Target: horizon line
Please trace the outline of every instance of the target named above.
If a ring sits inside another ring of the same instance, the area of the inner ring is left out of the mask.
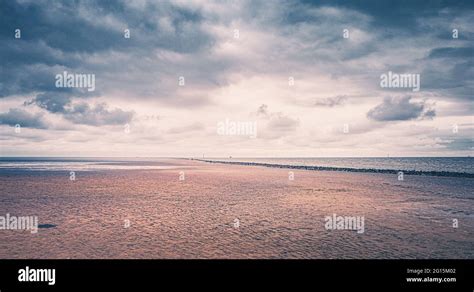
[[[205,157],[199,156],[0,156],[0,159],[7,158],[164,158],[187,159],[245,159],[264,158],[291,159],[314,158],[472,158],[471,154],[466,156],[284,156],[266,156],[268,157],[256,156],[253,157],[249,156],[209,156]]]

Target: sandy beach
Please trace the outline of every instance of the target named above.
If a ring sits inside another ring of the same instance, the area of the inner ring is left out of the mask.
[[[53,172],[1,173],[0,214],[38,215],[40,228],[36,234],[23,230],[0,230],[0,258],[256,258],[458,258],[474,258],[474,219],[472,185],[472,178],[440,177],[408,175],[400,182],[394,174],[357,173],[282,169],[251,166],[214,164],[188,160],[169,159],[159,162],[173,167],[165,169],[149,169],[90,171],[77,171],[75,181],[71,181],[68,172]],[[364,233],[349,230],[326,230],[324,217],[333,215],[344,216],[365,216]],[[459,220],[459,227],[453,228],[453,219]]]

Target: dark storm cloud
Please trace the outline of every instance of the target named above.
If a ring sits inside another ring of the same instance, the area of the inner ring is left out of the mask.
[[[39,113],[33,114],[26,111],[22,109],[18,109],[14,108],[15,109],[9,109],[9,111],[5,113],[0,113],[0,124],[14,126],[18,124],[22,127],[42,129],[47,129],[47,124],[43,118],[43,114]]]
[[[30,93],[39,91],[41,92],[55,90],[54,81],[54,77],[50,67],[41,65],[20,65],[16,66],[14,65],[10,66],[1,64],[0,73],[0,98],[15,95],[29,94]],[[0,58],[4,58],[1,55]]]
[[[470,76],[474,75],[473,68],[474,46],[472,29],[468,29],[474,19],[474,1],[425,1],[421,0],[405,1],[384,1],[370,0],[362,1],[324,0],[322,1],[301,1],[308,7],[319,7],[326,6],[354,10],[369,16],[368,24],[363,27],[371,34],[377,36],[375,44],[371,42],[367,43],[362,46],[344,50],[343,59],[351,59],[365,56],[370,52],[383,51],[383,41],[407,40],[406,49],[411,50],[417,44],[410,42],[413,37],[417,36],[429,39],[437,46],[428,53],[427,57],[419,60],[413,60],[412,64],[416,64],[424,69],[421,73],[423,90],[434,90],[440,92],[448,98],[465,99],[472,99],[472,94],[474,90]],[[390,70],[403,64],[399,62],[386,64]],[[452,39],[452,28],[458,28],[458,39]]]
[[[44,109],[52,113],[64,113],[66,106],[71,103],[71,98],[70,93],[59,93],[53,92],[55,93],[45,93],[37,95],[34,99],[28,102],[25,102],[25,105],[35,104]]]
[[[209,41],[209,37],[196,26],[203,19],[198,12],[178,7],[163,1],[152,3],[148,2],[144,8],[139,10],[125,5],[123,1],[33,1],[21,4],[15,1],[7,1],[3,3],[0,12],[0,18],[5,25],[0,29],[0,38],[7,40],[12,39],[16,27],[22,29],[22,40],[34,42],[41,41],[46,43],[49,47],[66,52],[74,52],[91,53],[110,49],[121,50],[127,50],[130,46],[138,48],[149,47],[162,47],[170,50],[182,52],[192,52],[198,50]],[[168,17],[174,31],[170,32],[154,21],[159,15]],[[100,17],[114,19],[121,27],[99,22]],[[130,29],[133,42],[127,41],[123,36],[123,32],[126,28]],[[81,10],[89,15],[89,19],[80,13]]]
[[[401,30],[406,30],[412,32],[425,33],[419,29],[418,18],[427,17],[438,16],[441,10],[448,9],[453,13],[444,15],[444,17],[452,19],[460,13],[474,9],[474,2],[469,0],[453,1],[438,0],[434,1],[418,0],[383,1],[375,0],[353,1],[339,0],[303,0],[300,2],[313,6],[327,6],[340,7],[357,11],[372,16],[372,27],[382,29],[393,28]]]
[[[94,125],[113,124],[129,120],[133,114],[119,109],[109,112],[104,104],[95,107],[90,106],[86,109],[83,103],[76,108],[65,110],[74,98],[84,98],[102,93],[85,94],[79,90],[70,90],[55,87],[55,75],[65,70],[74,73],[112,74],[118,70],[115,63],[91,63],[90,58],[102,53],[118,51],[140,59],[150,53],[153,49],[158,48],[180,53],[193,53],[213,43],[208,34],[200,30],[199,23],[203,20],[198,11],[178,7],[166,2],[147,3],[142,9],[128,6],[122,1],[85,1],[4,1],[0,10],[0,17],[2,24],[0,28],[0,57],[2,64],[0,71],[0,97],[18,95],[37,94],[26,104],[34,104],[54,114],[63,114],[65,118],[77,123]],[[123,38],[124,29],[131,29],[131,40]],[[16,28],[21,29],[21,38],[15,40],[14,36]],[[157,22],[158,17],[166,17],[168,23],[164,25]],[[124,69],[123,64],[119,64],[120,69]],[[109,81],[104,79],[103,85]]]
[[[429,54],[429,58],[473,58],[474,56],[474,47],[444,47],[440,48],[436,48],[432,50]]]
[[[442,92],[447,96],[467,100],[472,100],[474,89],[472,80],[472,76],[474,76],[474,60],[471,58],[459,59],[453,56],[449,58],[444,58],[439,61],[441,63],[431,63],[431,66],[426,66],[425,70],[421,73],[422,85],[422,89],[435,90]]]
[[[15,1],[6,1],[0,10],[0,18],[2,22],[0,29],[0,39],[2,43],[0,50],[0,57],[3,61],[3,65],[7,67],[4,73],[12,74],[11,69],[23,65],[43,64],[49,66],[57,65],[73,68],[86,61],[89,54],[107,51],[127,51],[132,50],[145,52],[158,47],[177,52],[188,53],[194,52],[211,43],[210,37],[204,32],[200,30],[198,24],[201,20],[200,15],[196,12],[173,6],[165,2],[159,2],[155,4],[148,4],[144,10],[137,10],[126,6],[120,1],[34,1],[20,4]],[[166,16],[169,21],[170,28],[165,29],[155,22],[157,16]],[[131,30],[131,41],[124,38],[123,31],[127,28]],[[102,23],[99,21],[102,17],[116,20],[113,24]],[[17,28],[21,29],[21,39],[14,39],[14,32]],[[89,19],[82,15],[87,14]]]
[[[24,103],[24,105],[29,105],[34,104],[52,113],[65,113],[67,108],[71,104],[73,97],[91,97],[95,95],[94,92],[90,92],[79,90],[73,88],[69,89],[68,88],[64,89],[60,88],[58,91],[54,91],[39,94],[31,100]]]
[[[39,41],[43,41],[50,47],[59,49],[66,52],[84,51],[89,52],[107,48],[114,42],[118,41],[120,36],[116,34],[110,34],[105,28],[100,26],[96,27],[80,18],[77,12],[79,8],[77,1],[66,1],[62,3],[58,1],[52,1],[48,3],[39,1],[26,3],[21,4],[15,1],[6,1],[2,6],[0,12],[0,16],[5,24],[0,31],[0,37],[6,40],[11,40],[15,29],[18,28],[22,30],[22,40],[28,41],[32,43]],[[101,41],[97,41],[96,36],[100,36]]]
[[[109,125],[123,125],[131,121],[132,117],[133,119],[134,112],[130,111],[125,111],[118,109],[109,110],[106,104],[102,103],[94,106],[91,106],[84,102],[79,103],[72,105],[64,111],[64,118],[73,122],[77,124],[83,124],[96,126]]]
[[[424,102],[412,102],[410,96],[400,98],[386,97],[383,102],[372,109],[367,113],[367,117],[374,120],[379,121],[399,121],[410,120],[420,118],[425,118],[432,119],[435,115],[435,110],[428,105]]]

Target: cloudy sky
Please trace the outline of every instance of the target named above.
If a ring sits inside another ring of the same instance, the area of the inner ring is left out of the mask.
[[[209,1],[199,0],[177,1],[71,1],[11,0],[0,3],[0,139],[2,156],[235,156],[296,157],[311,156],[463,156],[473,155],[474,119],[474,68],[474,1],[415,1]],[[95,74],[95,90],[57,87],[55,76],[65,71],[74,74]],[[420,91],[409,88],[381,88],[381,75],[390,72],[401,74],[420,74]],[[226,121],[257,124],[257,137],[218,134],[218,124]],[[124,35],[128,28],[130,37]]]

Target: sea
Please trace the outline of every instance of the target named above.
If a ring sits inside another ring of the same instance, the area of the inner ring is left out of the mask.
[[[240,164],[253,164],[274,167],[283,167],[287,166],[304,169],[367,172],[394,172],[403,171],[409,174],[419,174],[464,177],[474,177],[474,157],[387,157],[361,158],[357,157],[343,158],[227,158],[216,158],[199,158],[199,160]],[[80,158],[40,157],[1,157],[0,162],[0,171],[14,170],[37,171],[94,171],[119,169],[123,170],[144,169],[169,169],[175,166],[163,164],[162,158],[106,158],[102,157]]]

